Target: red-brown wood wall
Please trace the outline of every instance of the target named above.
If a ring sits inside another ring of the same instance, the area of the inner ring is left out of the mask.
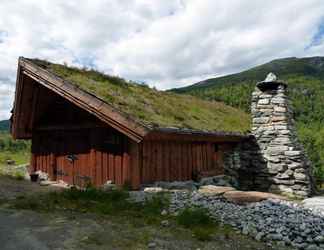
[[[110,180],[119,185],[131,182],[129,147],[128,138],[109,128],[97,128],[95,129],[86,129],[70,131],[53,131],[38,133],[33,136],[32,157],[32,165],[33,171],[40,170],[49,174],[52,180],[61,180],[70,184],[81,186],[85,186],[89,182],[95,186],[99,186]]]
[[[208,174],[208,171],[214,175],[219,174],[223,174],[224,170],[222,160],[223,153],[214,143],[210,142],[175,141],[163,141],[165,140],[158,141],[144,141],[143,144],[141,178],[141,183],[151,183],[155,181],[183,181],[192,179],[194,174]]]

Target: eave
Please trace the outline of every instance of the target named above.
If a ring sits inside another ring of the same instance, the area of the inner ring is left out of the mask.
[[[24,131],[24,126],[20,122],[20,117],[24,114],[20,113],[22,109],[21,102],[24,85],[24,80],[27,77],[32,79],[41,85],[49,89],[79,107],[94,115],[102,121],[124,134],[136,142],[140,142],[150,130],[149,128],[132,119],[102,100],[91,94],[79,88],[71,83],[36,65],[27,59],[21,57],[19,58],[17,76],[16,89],[12,121],[11,132],[14,138],[21,139],[28,139],[32,137],[31,132]]]

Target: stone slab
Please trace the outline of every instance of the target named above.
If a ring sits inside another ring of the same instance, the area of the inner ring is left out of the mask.
[[[230,191],[223,194],[224,198],[225,198],[230,202],[237,204],[242,205],[249,203],[258,202],[268,199],[275,199],[286,200],[286,198],[282,196],[276,195],[271,193],[252,191],[246,191],[248,192],[242,191]]]
[[[235,191],[236,189],[232,187],[219,186],[209,185],[204,185],[206,186],[201,186],[198,191],[198,193],[209,196],[213,196],[213,195],[217,196],[222,195],[227,192],[231,191]]]

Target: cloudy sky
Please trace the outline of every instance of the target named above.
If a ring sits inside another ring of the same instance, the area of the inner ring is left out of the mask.
[[[1,0],[0,13],[0,120],[8,118],[13,99],[17,62],[19,56],[40,58],[71,65],[92,67],[107,73],[138,81],[145,82],[160,89],[183,86],[211,77],[237,72],[273,59],[282,57],[324,55],[324,0],[216,0],[64,0]]]

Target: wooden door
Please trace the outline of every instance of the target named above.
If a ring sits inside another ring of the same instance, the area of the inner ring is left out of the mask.
[[[89,140],[88,133],[84,132],[68,132],[61,135],[61,138],[58,139],[58,151],[56,157],[56,172],[57,180],[61,180],[71,185],[75,185],[83,187],[87,185],[91,180],[91,167],[89,164]]]

